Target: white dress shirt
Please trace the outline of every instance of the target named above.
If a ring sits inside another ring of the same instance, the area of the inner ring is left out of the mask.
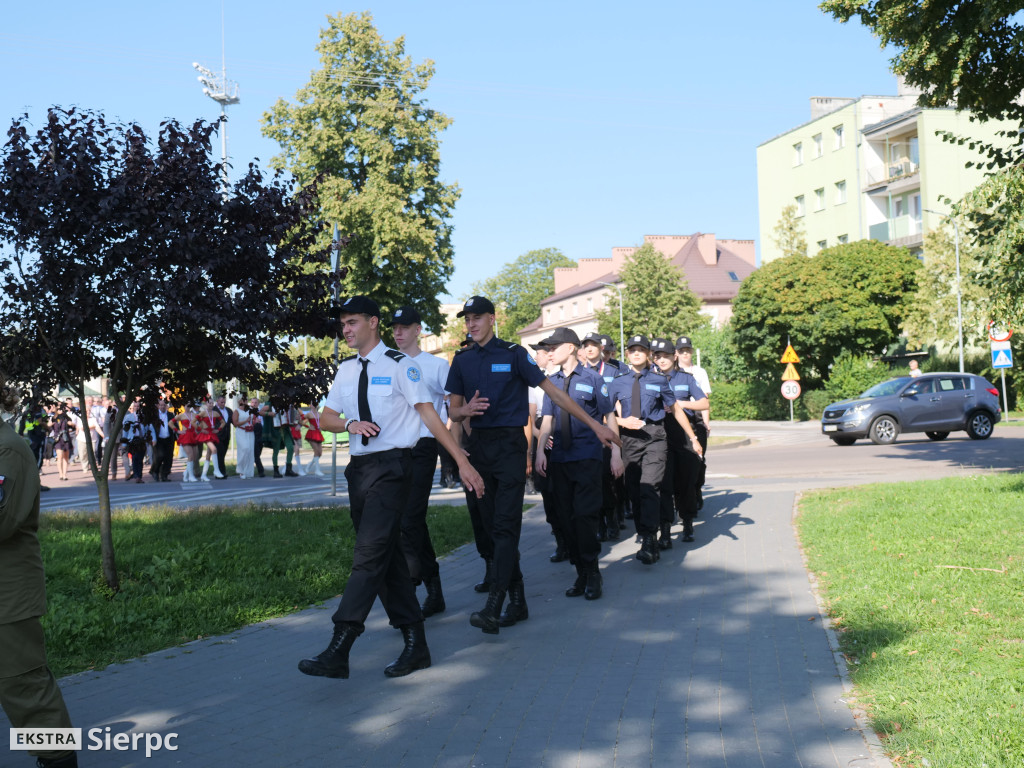
[[[351,455],[365,455],[397,448],[413,448],[419,439],[422,421],[414,406],[420,403],[433,403],[430,390],[424,381],[424,373],[415,360],[389,349],[382,341],[365,358],[370,361],[367,367],[368,385],[367,394],[373,422],[380,427],[380,432],[364,446],[359,436],[351,435],[348,448]],[[358,396],[358,382],[362,368],[359,355],[341,361],[333,383],[325,401],[325,406],[349,418],[359,419]],[[386,354],[402,355],[400,360],[396,360]]]

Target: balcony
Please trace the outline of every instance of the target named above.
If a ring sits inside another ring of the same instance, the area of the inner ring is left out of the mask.
[[[900,182],[899,187],[910,186],[912,182],[916,182],[920,167],[919,163],[913,162],[908,160],[883,166],[876,166],[867,169],[865,173],[865,186],[864,191],[869,192],[879,186],[895,184]]]
[[[921,220],[905,215],[869,226],[869,238],[880,241],[892,246],[914,248],[922,245],[923,239]]]

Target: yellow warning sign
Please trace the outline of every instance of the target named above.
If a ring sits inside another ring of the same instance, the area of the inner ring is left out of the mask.
[[[795,368],[792,362],[788,362],[782,377],[782,381],[797,381],[801,379]]]
[[[790,343],[787,347],[780,361],[782,363],[790,364],[801,363],[792,345]],[[793,380],[791,379],[783,379],[786,380]]]

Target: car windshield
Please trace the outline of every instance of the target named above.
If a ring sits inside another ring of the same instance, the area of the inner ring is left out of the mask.
[[[859,396],[862,398],[872,398],[891,395],[895,394],[912,379],[909,377],[900,377],[875,385],[864,392]]]

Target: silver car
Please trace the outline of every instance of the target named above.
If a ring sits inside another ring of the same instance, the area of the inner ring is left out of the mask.
[[[992,433],[994,426],[1001,418],[998,390],[984,378],[973,374],[949,373],[928,373],[915,378],[907,376],[892,379],[874,386],[855,399],[833,403],[824,410],[821,422],[823,433],[839,445],[850,446],[858,439],[868,437],[876,444],[892,444],[900,433],[923,432],[932,440],[944,440],[950,432],[964,430],[973,439],[987,439]]]

